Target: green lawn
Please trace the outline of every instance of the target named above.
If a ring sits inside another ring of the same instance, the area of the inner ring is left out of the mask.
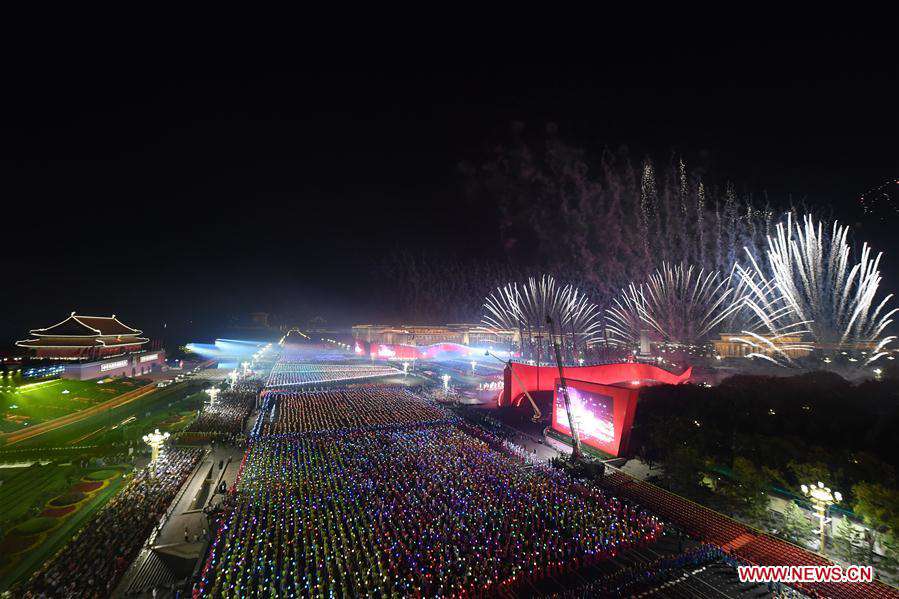
[[[78,381],[63,379],[55,379],[17,386],[15,390],[0,392],[0,432],[9,432],[78,411],[108,400],[146,384],[143,379],[111,379],[106,382],[90,381]]]
[[[17,452],[9,455],[17,455],[24,450],[34,448],[57,448],[72,445],[76,446],[89,445],[105,445],[118,442],[139,440],[142,435],[156,427],[163,428],[162,422],[174,416],[189,410],[195,411],[202,402],[205,394],[199,392],[204,383],[197,381],[188,381],[157,390],[124,405],[88,417],[82,420],[63,427],[9,446],[0,447],[0,457],[6,456],[7,452]]]
[[[143,435],[156,429],[174,434],[186,428],[196,416],[196,411],[208,397],[204,392],[192,393],[188,391],[171,395],[168,401],[157,402],[151,410],[144,412],[142,416],[113,430],[104,431],[103,435],[97,437],[101,443],[108,442],[140,440]]]

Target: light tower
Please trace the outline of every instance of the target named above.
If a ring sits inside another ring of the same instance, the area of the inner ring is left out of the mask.
[[[408,372],[409,367],[409,363],[407,362],[403,362],[402,364],[404,376],[406,376]]]
[[[475,360],[471,360],[470,364],[471,366],[472,374],[474,374],[476,369],[477,363],[477,361]]]
[[[841,493],[837,491],[833,491],[822,482],[818,480],[817,485],[801,485],[801,489],[803,493],[810,501],[815,508],[820,524],[820,552],[823,554],[825,550],[825,544],[826,532],[825,525],[830,521],[827,517],[827,511],[830,506],[841,501],[842,497]]]
[[[217,397],[220,392],[220,389],[214,386],[207,389],[206,388],[206,392],[209,396],[210,400],[210,407],[214,405],[216,401]]]
[[[443,383],[444,394],[446,398],[447,394],[448,396],[448,391],[449,387],[448,384],[451,377],[447,374],[445,374],[440,377]]]
[[[157,428],[155,431],[143,436],[143,441],[151,447],[151,461],[155,462],[159,458],[160,450],[166,440],[170,435],[168,432],[162,433]]]

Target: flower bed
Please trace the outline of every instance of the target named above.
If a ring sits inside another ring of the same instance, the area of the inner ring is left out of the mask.
[[[77,507],[73,505],[62,507],[50,507],[46,508],[41,512],[40,516],[50,518],[60,518],[65,516],[73,512]]]
[[[49,505],[55,507],[69,506],[78,503],[88,496],[83,492],[75,490],[71,490],[66,493],[53,499],[49,503]]]
[[[18,525],[10,530],[10,536],[27,536],[36,535],[56,527],[58,523],[57,519],[48,517],[32,518]]]
[[[90,493],[102,487],[104,483],[102,482],[87,482],[84,481],[77,483],[70,488],[74,491],[84,493]]]
[[[40,538],[36,535],[22,536],[18,535],[8,534],[0,543],[0,555],[9,556],[14,554],[21,553],[32,548],[40,542]]]
[[[86,474],[83,478],[90,481],[101,481],[111,479],[119,474],[118,470],[106,469],[96,471]]]

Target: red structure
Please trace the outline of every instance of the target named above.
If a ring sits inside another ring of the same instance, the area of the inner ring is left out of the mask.
[[[626,453],[641,386],[661,383],[678,384],[688,381],[692,373],[692,367],[677,375],[653,365],[635,362],[577,367],[564,367],[564,374],[571,402],[572,414],[577,424],[581,442],[610,455],[617,456]],[[514,362],[504,370],[504,388],[499,399],[500,405],[520,405],[525,392],[554,391],[551,428],[567,437],[572,435],[563,397],[559,390],[560,381],[558,368],[554,366],[533,366]]]
[[[68,318],[50,327],[29,331],[34,338],[15,342],[17,346],[28,349],[35,358],[72,361],[95,360],[128,354],[140,351],[149,340],[140,336],[142,331],[129,327],[118,320],[115,315],[109,317],[87,316],[76,315],[73,311]]]
[[[604,385],[630,385],[636,381],[637,386],[651,384],[680,384],[689,380],[692,374],[692,367],[687,368],[682,374],[676,375],[654,365],[637,362],[619,363],[577,367],[564,367],[564,377],[568,379]],[[504,388],[499,400],[500,405],[519,405],[525,391],[517,381],[521,381],[528,391],[553,391],[560,372],[556,366],[535,366],[512,362],[512,368],[517,376],[513,377],[510,369],[507,365],[504,374]]]

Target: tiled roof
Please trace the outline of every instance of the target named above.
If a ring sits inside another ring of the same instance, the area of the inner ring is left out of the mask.
[[[110,317],[86,316],[77,315],[73,312],[68,318],[50,327],[31,330],[32,334],[38,336],[50,336],[59,337],[74,336],[79,337],[98,336],[139,335],[141,331],[127,326],[120,322],[114,315]]]
[[[102,340],[95,337],[42,337],[35,339],[29,339],[16,342],[16,346],[34,348],[63,347],[73,347],[71,348],[83,347],[87,348],[94,347],[98,348],[131,345],[141,345],[147,343],[149,339],[133,336],[122,336],[109,339]]]

